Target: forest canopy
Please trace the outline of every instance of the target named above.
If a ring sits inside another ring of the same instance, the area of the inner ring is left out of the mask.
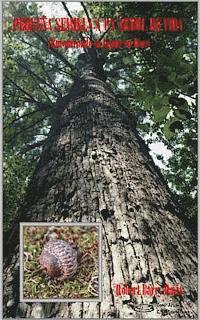
[[[182,211],[183,216],[187,218],[191,225],[196,221],[197,207],[197,3],[193,2],[117,2],[81,3],[81,9],[77,11],[69,10],[67,2],[59,2],[60,15],[96,18],[107,17],[171,17],[183,17],[184,25],[184,32],[150,32],[146,33],[114,30],[100,34],[90,31],[89,36],[94,39],[115,39],[128,40],[137,37],[141,39],[151,38],[151,47],[143,49],[131,48],[122,48],[115,50],[101,49],[100,55],[104,61],[104,67],[108,85],[133,119],[137,129],[150,148],[152,143],[162,143],[163,148],[171,152],[171,158],[166,162],[161,149],[154,159],[160,166],[162,173]],[[47,45],[48,39],[52,37],[63,39],[81,39],[85,34],[69,32],[59,34],[54,31],[32,32],[12,32],[10,26],[14,17],[35,17],[44,15],[42,2],[3,2],[3,76],[4,128],[4,225],[5,231],[9,230],[13,222],[17,217],[17,210],[22,202],[28,183],[46,140],[50,128],[59,115],[59,101],[67,95],[79,71],[76,67],[77,57],[84,49],[49,49]]]

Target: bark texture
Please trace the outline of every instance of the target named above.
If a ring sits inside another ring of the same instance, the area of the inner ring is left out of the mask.
[[[14,229],[6,246],[4,298],[5,317],[32,318],[131,318],[197,318],[197,268],[196,245],[195,240],[180,218],[167,188],[159,171],[155,166],[144,143],[138,135],[130,118],[108,89],[107,84],[93,73],[89,73],[76,82],[69,95],[60,102],[63,106],[63,111],[59,119],[52,129],[40,160],[37,165],[32,179],[28,189],[26,200],[21,212],[20,222],[34,221],[43,222],[102,222],[103,232],[103,298],[102,303],[19,303],[19,261],[18,226]],[[142,283],[162,286],[166,283],[172,286],[181,285],[184,291],[183,296],[167,297],[167,301],[171,300],[174,308],[169,308],[163,305],[163,297],[130,295],[116,296],[115,284],[134,286]],[[135,306],[152,303],[153,309],[149,312],[143,312]]]

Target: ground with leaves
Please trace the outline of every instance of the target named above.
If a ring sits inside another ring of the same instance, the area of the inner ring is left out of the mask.
[[[98,270],[98,232],[96,227],[55,227],[53,233],[58,236],[58,239],[67,240],[73,240],[78,246],[82,254],[83,258],[77,273],[73,277],[71,280],[59,281],[55,279],[49,279],[41,272],[38,258],[40,256],[43,246],[46,241],[45,238],[49,230],[49,227],[27,226],[24,229],[24,256],[23,260],[24,276],[23,291],[24,299],[45,299],[49,298],[54,299],[67,299],[90,298],[97,298],[98,293],[91,289],[91,281],[95,273],[97,276]]]

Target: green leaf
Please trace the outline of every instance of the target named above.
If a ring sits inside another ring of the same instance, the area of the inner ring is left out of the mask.
[[[176,120],[172,122],[169,127],[171,131],[175,133],[175,132],[177,129],[182,130],[183,129],[183,125],[181,121],[177,120]]]
[[[183,125],[181,121],[178,119],[174,117],[166,121],[165,126],[164,124],[163,132],[167,140],[168,138],[168,140],[172,139],[175,135],[176,130],[179,129],[177,130],[181,130],[183,129]]]
[[[183,120],[190,119],[191,117],[191,113],[189,111],[182,109],[178,109],[180,110],[176,110],[175,109],[174,114],[176,117],[177,118]]]
[[[180,63],[181,60],[185,52],[185,48],[183,47],[178,48],[172,55],[171,58],[172,63],[177,64],[175,63]]]
[[[132,63],[131,60],[131,56],[127,56],[122,58],[122,62],[126,65],[128,65]]]
[[[153,113],[153,118],[155,122],[161,122],[166,119],[166,117],[171,109],[169,106],[163,106],[162,108],[158,110],[154,110]]]
[[[169,140],[173,138],[174,137],[174,133],[170,130],[171,120],[168,120],[165,124],[163,129],[163,133],[164,133],[166,139]]]
[[[145,85],[146,89],[150,91],[152,93],[150,94],[155,94],[156,90],[156,84],[153,76],[151,77],[146,77],[145,80]]]
[[[167,77],[163,75],[160,75],[156,80],[157,86],[159,90],[163,93],[167,93],[172,89],[174,88],[174,84],[173,83],[169,81]]]
[[[176,77],[176,72],[172,72],[168,75],[170,76],[168,77],[170,81],[173,81],[171,82],[175,81]]]
[[[168,97],[166,96],[158,96],[158,95],[154,98],[153,102],[153,106],[155,110],[159,110],[164,106],[162,105],[167,105],[168,103]]]
[[[153,105],[154,97],[150,96],[147,95],[143,103],[144,105],[144,109],[148,111],[150,111],[151,110]]]

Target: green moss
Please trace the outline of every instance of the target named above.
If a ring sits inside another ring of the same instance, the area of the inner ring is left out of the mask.
[[[24,250],[23,265],[24,277],[23,290],[25,299],[41,299],[58,298],[63,299],[98,298],[98,293],[95,295],[90,293],[89,284],[94,274],[98,274],[98,231],[96,227],[86,226],[88,227],[76,227],[72,226],[68,227],[63,226],[55,227],[54,232],[58,235],[58,239],[69,240],[76,242],[82,253],[83,257],[77,272],[70,280],[59,281],[56,279],[50,279],[40,270],[39,257],[45,242],[45,236],[49,230],[50,227],[32,226],[24,226]]]

